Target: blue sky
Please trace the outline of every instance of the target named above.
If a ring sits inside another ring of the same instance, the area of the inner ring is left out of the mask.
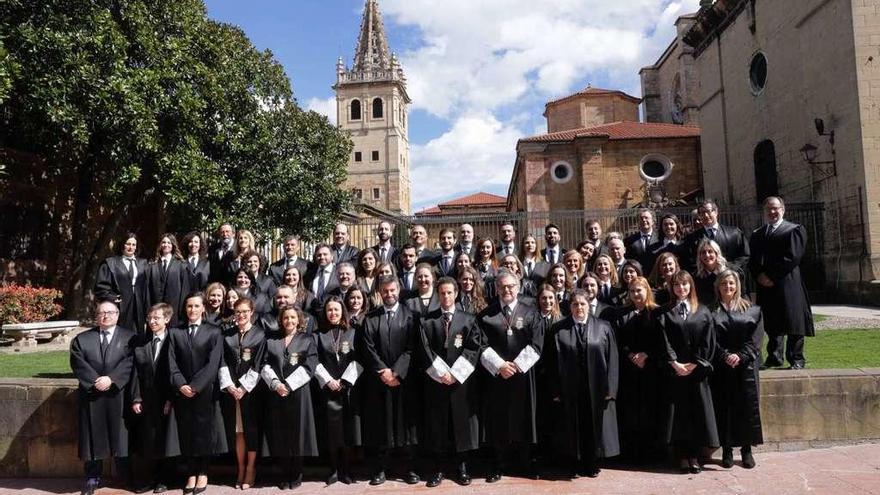
[[[448,199],[480,190],[505,195],[514,163],[517,138],[545,132],[544,102],[576,91],[588,85],[618,89],[640,96],[638,69],[653,62],[674,37],[674,20],[680,15],[697,9],[697,0],[382,0],[378,1],[392,50],[398,53],[408,79],[408,89],[413,101],[409,121],[413,209],[417,210]],[[336,59],[341,55],[347,65],[351,65],[364,0],[206,0],[210,18],[240,26],[258,48],[270,50],[285,68],[301,106],[335,117],[334,84]]]

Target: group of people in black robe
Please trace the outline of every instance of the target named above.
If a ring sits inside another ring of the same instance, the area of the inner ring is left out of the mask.
[[[812,320],[798,266],[804,251],[805,228],[784,220],[784,202],[774,196],[763,203],[767,222],[746,238],[738,228],[717,224],[718,206],[710,200],[698,206],[699,227],[687,234],[675,215],[662,215],[657,232],[652,211],[639,211],[639,231],[627,237],[612,232],[603,238],[599,222],[587,220],[588,237],[573,250],[564,250],[558,226],[546,225],[543,250],[530,234],[517,241],[515,225],[503,224],[498,238],[475,239],[472,225],[440,231],[436,249],[429,248],[425,226],[411,226],[409,244],[394,246],[392,224],[380,223],[375,246],[361,250],[350,245],[346,224],[336,224],[332,244],[318,244],[310,262],[300,257],[298,237],[284,238],[284,257],[270,265],[256,252],[253,234],[223,224],[206,256],[200,234],[187,234],[183,256],[172,234],[163,235],[152,263],[137,257],[137,236],[129,234],[119,243],[120,254],[101,265],[96,286],[96,327],[77,336],[71,346],[71,366],[79,382],[80,452],[88,478],[82,493],[89,495],[99,486],[103,459],[116,458],[118,471],[127,473],[129,453],[150,461],[152,477],[141,488],[164,492],[177,465],[186,471],[185,494],[205,491],[211,457],[231,453],[237,464],[236,486],[246,490],[255,484],[257,458],[270,456],[283,473],[280,489],[300,486],[304,458],[323,456],[330,468],[327,483],[354,483],[353,465],[363,452],[371,486],[382,484],[393,465],[403,466],[400,478],[411,485],[420,482],[418,460],[425,461],[428,487],[438,486],[449,472],[460,485],[471,484],[469,462],[478,451],[485,460],[486,482],[496,482],[507,472],[537,478],[541,469],[562,469],[571,476],[598,476],[602,459],[619,456],[636,465],[660,461],[671,452],[683,472],[697,474],[713,449],[722,447],[721,466],[733,466],[733,447],[740,447],[743,467],[755,467],[751,447],[762,443],[758,382],[765,323],[769,339],[764,366],[804,367],[803,336],[812,334]],[[754,281],[758,304],[750,303],[749,288]]]

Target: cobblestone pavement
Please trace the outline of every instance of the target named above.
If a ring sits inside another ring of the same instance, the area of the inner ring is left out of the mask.
[[[866,444],[791,452],[756,453],[758,466],[750,471],[738,465],[728,470],[713,464],[707,465],[703,473],[696,475],[685,475],[666,470],[648,471],[631,471],[606,467],[597,479],[582,478],[572,481],[533,481],[509,477],[491,485],[478,478],[469,488],[463,488],[446,479],[438,488],[428,489],[424,485],[410,486],[392,480],[379,487],[371,487],[364,481],[349,486],[338,484],[328,487],[319,482],[307,482],[290,494],[372,494],[417,493],[437,495],[453,493],[502,494],[683,494],[769,494],[776,495],[809,493],[850,495],[880,493],[880,443]],[[13,493],[23,495],[50,494],[62,495],[79,493],[80,480],[0,479],[0,494]],[[230,487],[211,485],[205,495],[230,495],[243,493]],[[248,490],[249,495],[264,495],[282,493],[276,488],[267,486]],[[121,490],[101,488],[97,495],[113,495],[129,493]],[[176,495],[181,493],[180,489],[167,492]]]

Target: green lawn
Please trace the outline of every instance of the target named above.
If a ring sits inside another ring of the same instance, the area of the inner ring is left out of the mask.
[[[873,367],[880,367],[880,330],[860,329],[842,329],[840,330],[819,330],[816,337],[807,339],[805,351],[808,369],[831,369]],[[52,351],[52,352],[0,355],[0,377],[44,377],[49,378],[72,377],[69,367],[69,359],[67,351]]]
[[[814,323],[820,323],[828,319],[829,317],[825,315],[818,314],[814,314],[813,317]]]

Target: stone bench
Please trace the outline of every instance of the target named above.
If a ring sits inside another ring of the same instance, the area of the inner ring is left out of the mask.
[[[3,333],[3,337],[12,339],[12,346],[17,347],[33,347],[37,346],[37,337],[48,337],[52,343],[69,343],[71,332],[81,325],[79,321],[67,320],[69,321],[55,321],[13,324],[6,324],[2,326]]]

